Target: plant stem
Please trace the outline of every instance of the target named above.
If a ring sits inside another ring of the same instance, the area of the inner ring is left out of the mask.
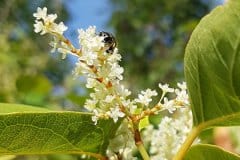
[[[141,155],[144,160],[150,160],[150,158],[147,152],[146,151],[145,147],[144,147],[143,143],[139,143],[141,144],[136,144],[137,147]]]
[[[142,140],[141,137],[139,129],[139,121],[135,122],[133,122],[134,136],[135,143],[143,159],[144,160],[150,160],[150,158],[145,148]]]
[[[174,160],[182,160],[184,157],[186,153],[191,146],[193,142],[199,134],[201,131],[202,130],[201,127],[194,127],[191,131],[187,137],[185,141],[181,147],[178,152],[173,159]]]

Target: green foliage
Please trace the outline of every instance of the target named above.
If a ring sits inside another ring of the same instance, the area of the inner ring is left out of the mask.
[[[139,126],[139,130],[141,130],[145,128],[150,124],[149,121],[149,117],[148,116],[144,118],[145,119],[140,120]]]
[[[78,112],[67,112],[62,111],[58,112],[29,106],[10,104],[4,104],[0,103],[0,130],[1,134],[0,139],[0,155],[9,154],[13,154],[17,155],[26,154],[45,154],[64,153],[81,154],[94,155],[94,153],[99,153],[104,154],[110,138],[115,134],[118,124],[116,124],[111,120],[100,120],[96,126],[91,119],[91,114]]]
[[[0,13],[1,17],[0,18],[0,25],[4,26],[8,24],[13,24],[16,26],[15,27],[23,29],[23,31],[28,31],[27,33],[32,36],[34,36],[32,30],[32,19],[33,21],[32,13],[35,12],[36,8],[40,6],[47,6],[50,11],[54,10],[55,12],[59,14],[61,12],[62,17],[61,15],[60,19],[66,19],[68,14],[67,13],[65,7],[60,1],[61,0],[51,1],[44,0],[40,1],[36,1],[34,2],[30,0],[12,1],[14,0],[4,0],[0,1],[0,9],[1,7]],[[47,46],[43,46],[47,43],[43,42],[41,45],[45,48]]]
[[[39,74],[39,75],[32,76],[34,75],[25,75],[19,76],[16,82],[16,86],[18,90],[19,94],[19,100],[20,98],[22,102],[38,105],[36,104],[44,104],[44,103],[49,95],[52,88],[52,85],[47,78],[47,77],[44,76]]]
[[[48,39],[49,37],[42,38],[37,38],[35,33],[33,35],[33,17],[32,15],[38,6],[48,6],[48,9],[61,14],[60,20],[66,19],[67,15],[65,7],[55,1],[50,2],[48,1],[40,1],[22,0],[18,1],[4,0],[0,2],[0,68],[0,102],[17,103],[21,103],[42,106],[63,106],[62,103],[68,100],[65,96],[59,97],[52,96],[52,91],[55,87],[55,85],[63,85],[65,81],[63,77],[65,76],[67,68],[67,61],[61,62],[57,61],[48,54],[46,54],[49,50]],[[4,107],[12,108],[1,104],[0,111],[3,112]],[[28,160],[33,160],[34,158],[25,156],[24,159]],[[17,112],[18,108],[14,107],[11,112]],[[1,157],[0,159],[9,159],[12,157]],[[24,158],[18,156],[14,159],[22,159]],[[70,84],[66,90],[71,88]],[[52,159],[51,157],[45,159]]]
[[[48,109],[44,108],[36,107],[28,105],[19,104],[15,104],[11,103],[12,104],[4,103],[0,103],[0,112],[1,114],[5,113],[20,112],[45,112],[49,111]]]
[[[6,155],[4,156],[0,156],[0,160],[11,160],[15,158],[17,156],[13,155]]]
[[[218,160],[239,160],[240,158],[238,155],[225,151],[222,149],[218,147],[211,145],[195,145],[189,150],[184,160]]]
[[[239,67],[240,61],[240,35],[239,37],[240,29],[240,1],[229,0],[228,3],[215,9],[208,15],[202,19],[194,31],[186,48],[185,61],[185,73],[194,119],[194,127],[176,157],[181,159],[182,156],[187,150],[194,140],[200,133],[202,131],[207,128],[217,126],[223,126],[240,125],[240,102],[239,98],[240,92],[240,87],[239,83],[240,77]],[[185,158],[186,159],[240,159],[239,157],[215,147],[204,145],[192,147]]]
[[[75,82],[67,80],[66,75],[71,73],[71,68],[68,60],[62,61],[56,58],[56,54],[47,54],[50,49],[48,42],[50,41],[48,35],[40,38],[35,34],[33,34],[33,14],[38,6],[47,6],[49,12],[60,13],[61,15],[60,20],[66,19],[67,15],[65,8],[59,1],[59,3],[46,1],[39,1],[34,2],[30,0],[18,1],[9,1],[5,0],[0,2],[0,44],[0,102],[15,103],[21,103],[40,106],[61,106],[65,107],[67,103],[69,109],[70,108],[76,110],[76,106],[82,106],[83,102],[76,101],[76,97],[68,96],[74,94],[79,97],[81,96],[75,91],[81,87],[80,82],[75,80]],[[87,97],[83,93],[81,97]],[[73,77],[69,76],[72,80]]]
[[[23,86],[34,86],[34,85],[38,86],[41,84],[35,84],[29,79],[25,79],[23,82],[23,77],[29,76],[33,77],[38,75],[36,74],[40,74],[41,78],[45,80],[45,84],[51,85],[49,80],[44,76],[42,71],[44,70],[48,59],[47,55],[43,55],[39,50],[38,52],[38,46],[32,42],[32,40],[24,34],[22,34],[21,30],[16,29],[18,34],[14,35],[19,39],[11,39],[9,35],[14,34],[10,31],[15,28],[11,25],[6,25],[0,33],[0,53],[1,51],[0,58],[0,73],[1,77],[0,82],[0,96],[0,100],[3,102],[23,102],[19,96],[18,93],[23,91],[28,92],[27,90],[20,87],[22,82],[26,84]],[[37,90],[44,90],[42,87]],[[25,103],[29,103],[26,100]]]
[[[240,69],[240,40],[239,36],[240,30],[240,1],[229,0],[228,4],[217,8],[207,16],[203,18],[193,33],[186,49],[185,60],[185,73],[194,119],[194,127],[185,146],[186,151],[202,130],[215,126],[240,125]],[[130,82],[135,84],[134,87],[138,88],[137,84],[142,87],[146,87],[160,81],[169,81],[181,74],[181,60],[184,46],[191,31],[200,17],[208,11],[208,6],[197,0],[184,0],[175,2],[165,1],[117,1],[113,0],[119,8],[113,15],[111,24],[115,27],[120,50],[123,54]],[[52,111],[42,108],[37,108],[21,105],[0,103],[0,154],[13,154],[17,155],[28,154],[52,154],[59,153],[86,154],[98,157],[99,153],[104,155],[110,138],[114,135],[119,125],[107,120],[100,120],[96,126],[91,120],[91,114],[78,112]],[[51,90],[55,87],[51,81],[61,84],[65,83],[62,72],[66,71],[64,66],[56,69],[56,65],[50,61],[40,52],[35,52],[41,47],[46,47],[45,43],[37,47],[25,33],[14,29],[14,25],[5,23],[9,17],[9,22],[17,21],[16,17],[11,18],[14,12],[10,13],[0,26],[8,28],[0,36],[0,72],[1,76],[0,83],[0,101],[17,102],[39,105],[50,103],[49,97]],[[184,159],[208,160],[213,159],[240,159],[240,157],[213,146],[207,145],[197,145],[190,148]],[[67,93],[63,97],[78,105],[83,105],[85,97],[77,95],[74,89]],[[30,26],[28,21],[31,11],[21,11],[26,25]],[[141,120],[140,128],[144,128],[149,123],[149,118]],[[152,117],[150,121],[159,122],[159,117]],[[66,88],[74,88],[72,84],[64,84]],[[47,77],[46,70],[51,70],[52,75]],[[19,2],[15,4],[25,8],[24,3]],[[50,76],[57,77],[54,81]],[[140,77],[145,77],[141,81]],[[0,157],[1,159],[10,157]]]
[[[185,62],[185,74],[191,102],[194,118],[194,122],[195,126],[204,123],[203,125],[211,126],[220,125],[239,125],[240,123],[239,119],[240,115],[240,102],[239,98],[240,92],[240,72],[239,68],[240,62],[240,43],[239,39],[240,27],[240,1],[231,0],[225,5],[217,8],[207,16],[201,20],[201,21],[194,31],[188,44],[186,49]]]

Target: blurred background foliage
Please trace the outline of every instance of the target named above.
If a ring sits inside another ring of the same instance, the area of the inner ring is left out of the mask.
[[[53,0],[49,1],[43,0],[36,1],[28,0],[0,0],[0,102],[16,103],[20,103],[41,106],[47,106],[55,109],[80,110],[87,96],[88,91],[84,89],[84,79],[73,79],[71,72],[73,65],[72,58],[68,56],[67,60],[62,61],[61,56],[56,53],[49,54],[50,48],[48,44],[50,37],[46,36],[39,36],[33,32],[33,23],[34,19],[32,16],[38,6],[42,7],[46,6],[51,13],[57,13],[59,16],[59,21],[66,21],[70,18],[69,13],[62,0]],[[122,64],[125,70],[125,83],[132,91],[135,95],[140,89],[149,88],[156,88],[158,82],[163,82],[173,84],[184,80],[183,67],[183,61],[184,49],[191,33],[201,18],[209,12],[216,4],[216,0],[177,0],[173,1],[167,0],[108,0],[108,4],[112,14],[107,25],[108,30],[112,30],[117,40],[119,50],[123,57]],[[81,159],[80,157],[68,155],[52,155],[50,156],[19,156],[14,159],[29,160],[56,160],[70,160]]]
[[[150,0],[152,1],[144,0],[112,0],[112,5],[114,9],[110,22],[110,24],[113,28],[119,44],[119,49],[123,56],[123,64],[126,68],[125,73],[125,77],[130,84],[132,90],[137,90],[149,87],[151,88],[155,88],[159,82],[174,84],[179,81],[183,81],[183,61],[184,49],[187,42],[192,31],[199,21],[201,17],[208,13],[213,4],[214,1],[209,1],[206,3],[200,0],[178,0],[174,1],[164,0]]]
[[[71,71],[72,67],[70,61],[61,61],[61,56],[55,53],[49,54],[50,49],[49,45],[50,37],[46,36],[39,36],[33,32],[33,25],[34,19],[32,15],[38,6],[48,6],[48,12],[56,13],[60,15],[58,21],[68,20],[68,13],[64,5],[59,0],[47,1],[40,1],[22,0],[18,1],[14,0],[6,0],[4,1],[0,1],[0,74],[0,101],[2,102],[21,103],[42,106],[67,106],[68,101],[72,101],[78,105],[82,105],[84,102],[84,97],[75,97],[79,94],[73,94],[76,92],[74,86],[78,83],[70,79]],[[71,108],[74,105],[70,105]]]

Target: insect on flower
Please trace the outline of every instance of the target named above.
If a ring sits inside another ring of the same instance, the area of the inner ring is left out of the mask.
[[[115,37],[110,33],[102,31],[97,34],[101,37],[105,37],[104,38],[102,42],[104,43],[104,48],[106,51],[106,52],[111,54],[113,53],[115,48],[117,45]]]

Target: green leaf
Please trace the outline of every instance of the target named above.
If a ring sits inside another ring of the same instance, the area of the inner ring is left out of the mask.
[[[240,67],[240,0],[229,0],[226,4],[215,9],[208,15],[202,19],[194,31],[186,48],[185,61],[185,75],[193,112],[194,120],[194,125],[197,126],[200,124],[202,129],[212,126],[236,125],[240,125]]]
[[[7,113],[22,112],[46,112],[51,111],[45,108],[36,107],[28,105],[18,104],[1,103],[0,103],[0,114]]]
[[[0,156],[0,160],[11,160],[17,157],[13,155],[6,155],[4,156]]]
[[[148,126],[149,124],[149,116],[146,116],[146,117],[140,120],[139,126],[139,130],[141,130]]]
[[[15,155],[34,154],[53,154],[58,153],[81,154],[85,154],[99,157],[99,154],[104,154],[108,145],[108,140],[113,137],[119,125],[110,120],[100,120],[96,126],[91,119],[92,114],[79,112],[57,111],[49,111],[45,109],[23,105],[7,104],[0,103],[0,155],[9,154]]]
[[[186,156],[184,159],[185,160],[219,160],[240,160],[240,157],[237,155],[226,151],[220,148],[213,145],[196,145],[192,147],[191,147]]]

